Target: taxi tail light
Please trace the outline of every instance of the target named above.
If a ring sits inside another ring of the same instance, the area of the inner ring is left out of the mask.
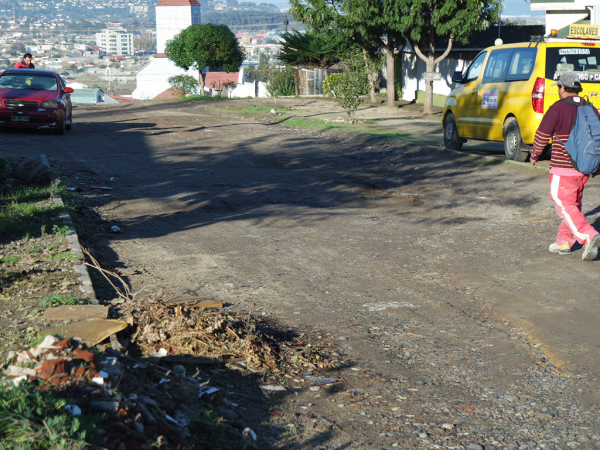
[[[543,113],[544,111],[545,82],[545,78],[538,77],[535,82],[532,93],[532,105],[534,112],[539,113]]]

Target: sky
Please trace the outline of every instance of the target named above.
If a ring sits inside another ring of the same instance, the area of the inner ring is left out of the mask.
[[[534,16],[543,15],[545,11],[531,11],[529,3],[524,0],[504,0],[504,8],[503,15],[518,16]],[[280,8],[285,8],[289,7],[288,1],[282,0],[270,0],[265,0],[265,2],[274,4]]]
[[[524,0],[504,0],[504,9],[501,15],[520,16],[535,16],[544,15],[546,11],[531,11],[529,3]]]

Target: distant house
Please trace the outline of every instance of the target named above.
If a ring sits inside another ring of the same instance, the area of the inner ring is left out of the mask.
[[[91,88],[75,89],[74,87],[74,91],[71,95],[71,100],[73,104],[95,104],[104,102],[104,95],[103,91],[99,89]]]
[[[74,90],[81,89],[85,89],[89,88],[89,86],[85,84],[77,82],[70,82],[65,85],[68,87],[70,87],[74,89]]]

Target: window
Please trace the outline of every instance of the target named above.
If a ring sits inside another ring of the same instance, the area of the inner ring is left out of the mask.
[[[506,78],[507,81],[527,81],[531,76],[536,60],[537,48],[520,48],[515,50],[509,64],[509,69]]]
[[[571,47],[567,48],[547,48],[546,52],[546,78],[556,80],[563,73],[571,71],[577,73],[581,82],[588,83],[600,83],[600,65],[597,64],[600,60],[600,48],[594,47]]]
[[[53,76],[34,75],[6,74],[0,78],[0,88],[31,90],[58,90],[56,78]]]
[[[197,12],[193,12],[192,25],[199,24],[199,13]]]
[[[482,81],[483,83],[498,82],[504,81],[509,59],[513,50],[511,49],[500,49],[498,50],[493,50],[490,55],[487,61]]]
[[[466,75],[464,82],[468,82],[473,81],[479,77],[486,55],[485,51],[484,53],[479,54],[471,64],[468,69]]]

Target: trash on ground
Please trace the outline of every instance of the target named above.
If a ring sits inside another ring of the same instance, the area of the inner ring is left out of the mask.
[[[266,391],[285,391],[287,390],[284,386],[278,385],[261,385],[260,388]]]

